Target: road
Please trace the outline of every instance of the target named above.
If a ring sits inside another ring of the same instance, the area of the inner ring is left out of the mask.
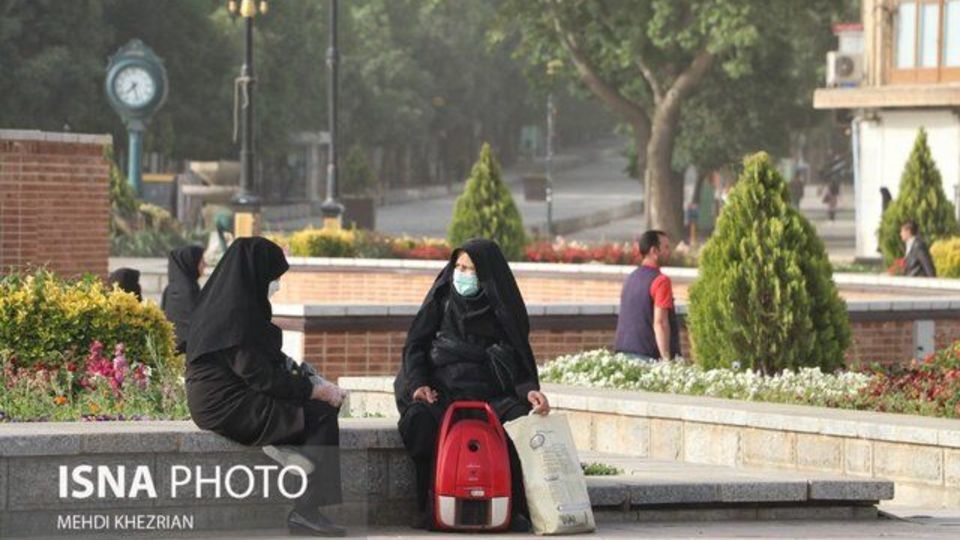
[[[638,180],[627,178],[623,171],[627,164],[627,159],[620,154],[626,143],[618,138],[601,149],[583,149],[584,154],[589,151],[594,160],[554,174],[554,218],[561,219],[589,215],[640,200],[642,188]],[[418,236],[445,237],[451,218],[455,197],[448,197],[392,205],[379,208],[377,214],[377,229],[385,233]],[[525,202],[523,195],[523,187],[518,174],[508,170],[504,174],[527,228],[534,227],[544,230],[546,221],[546,202]]]

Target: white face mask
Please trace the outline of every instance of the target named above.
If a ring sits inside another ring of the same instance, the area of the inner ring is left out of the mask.
[[[280,290],[280,284],[279,280],[274,280],[269,283],[268,288],[268,299],[270,299],[274,294]]]

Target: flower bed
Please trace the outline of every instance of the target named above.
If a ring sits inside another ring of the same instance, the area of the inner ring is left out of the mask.
[[[132,294],[115,289],[106,289],[98,279],[90,276],[79,280],[63,280],[44,269],[29,275],[9,274],[0,280],[0,421],[37,421],[157,418],[168,419],[187,417],[182,376],[182,358],[174,354],[173,328],[155,302],[140,303]]]
[[[765,377],[754,371],[727,369],[705,370],[699,366],[681,361],[639,362],[626,355],[613,353],[602,349],[561,357],[541,368],[540,375],[542,381],[564,384],[706,396],[733,399],[833,406],[854,399],[869,384],[870,376],[862,373],[846,372],[836,375],[822,373],[819,368],[802,368],[797,371],[786,370],[779,374]]]
[[[308,228],[288,235],[278,234],[266,234],[268,238],[284,248],[289,255],[307,257],[383,258],[390,259],[442,260],[448,259],[452,249],[446,240],[432,238],[392,237],[374,232],[354,230],[329,231],[324,229]],[[586,243],[566,240],[559,236],[555,242],[535,242],[525,246],[522,261],[529,262],[582,264],[594,263],[624,265],[638,265],[642,259],[636,242],[608,243]],[[696,267],[696,260],[686,245],[681,243],[674,251],[671,258],[671,266]]]
[[[599,350],[561,357],[540,368],[541,381],[564,384],[704,396],[753,401],[784,403],[943,417],[960,417],[960,341],[953,346],[927,358],[924,362],[893,372],[878,370],[861,372],[847,371],[824,373],[818,368],[801,368],[795,371],[787,370],[773,376],[763,376],[756,372],[736,369],[706,369],[682,361],[638,362],[625,355]]]
[[[104,344],[94,340],[86,357],[68,361],[60,365],[48,365],[18,366],[15,360],[4,362],[2,384],[0,388],[0,422],[31,421],[73,421],[171,419],[189,419],[184,387],[182,357],[177,357],[170,363],[154,356],[149,362],[128,360],[123,344],[117,343],[112,354],[106,354]]]
[[[451,251],[445,240],[428,238],[392,237],[369,231],[349,230],[330,231],[323,229],[307,228],[289,235],[275,234],[266,234],[268,238],[284,248],[288,255],[303,257],[337,257],[352,258],[442,260],[449,258]]]

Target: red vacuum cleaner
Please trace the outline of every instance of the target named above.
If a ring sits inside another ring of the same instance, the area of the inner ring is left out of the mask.
[[[435,483],[435,524],[438,529],[466,531],[501,531],[509,528],[511,512],[511,475],[506,434],[497,416],[488,403],[481,401],[460,401],[451,404],[445,414],[438,437]],[[486,413],[483,420],[479,413]]]

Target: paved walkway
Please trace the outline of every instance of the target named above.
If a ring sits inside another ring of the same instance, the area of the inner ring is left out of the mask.
[[[903,520],[897,518],[862,521],[828,521],[822,522],[796,521],[683,523],[615,524],[601,526],[594,535],[560,536],[554,538],[608,539],[659,538],[861,538],[956,539],[960,534],[960,511],[947,517]],[[537,538],[532,534],[501,534],[486,536],[471,534],[429,533],[401,527],[386,528],[351,529],[348,537],[357,538],[382,539],[494,538],[498,540]],[[284,529],[245,532],[213,532],[185,534],[166,538],[201,538],[213,540],[241,538],[286,540],[290,537]]]
[[[639,182],[626,176],[623,171],[627,163],[625,158],[620,154],[624,146],[620,140],[614,140],[602,149],[597,160],[555,174],[554,203],[554,219],[561,219],[584,216],[640,200],[642,189]],[[442,198],[381,207],[377,211],[377,229],[384,233],[422,236],[445,237],[456,197]],[[546,202],[528,202],[524,200],[523,187],[517,175],[507,172],[508,179],[514,199],[527,227],[536,226],[544,229],[546,221]]]
[[[832,221],[828,220],[824,206],[817,194],[817,186],[808,186],[804,198],[801,202],[801,210],[816,228],[824,242],[831,259],[837,262],[851,262],[856,255],[855,228],[852,188],[847,187],[841,194],[836,219]],[[634,240],[646,227],[645,216],[637,215],[629,218],[614,221],[598,227],[584,229],[567,236],[567,239],[590,242],[605,241],[620,242]]]

